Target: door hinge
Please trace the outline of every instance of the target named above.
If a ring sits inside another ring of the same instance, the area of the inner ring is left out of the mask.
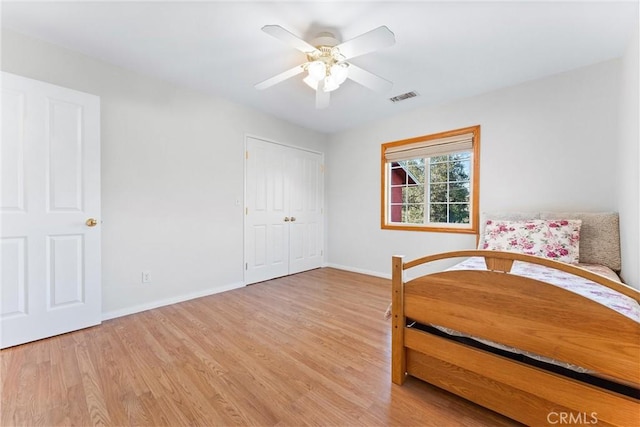
[[[245,214],[248,215],[248,207],[246,207],[245,210]]]
[[[248,159],[249,157],[249,151],[247,151],[249,150],[245,151],[245,158]]]
[[[245,270],[248,270],[248,263],[245,263]]]
[[[324,173],[325,169],[325,167],[322,163],[320,166],[320,172],[323,173]]]

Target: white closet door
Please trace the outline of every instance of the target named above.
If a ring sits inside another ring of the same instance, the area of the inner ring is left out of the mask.
[[[320,267],[322,263],[323,232],[322,221],[322,156],[319,154],[280,145],[253,138],[247,138],[245,225],[245,283],[250,284],[307,270]]]
[[[323,237],[322,232],[323,228],[322,195],[323,186],[322,173],[322,158],[320,154],[299,150],[291,150],[289,158],[290,196],[289,212],[291,217],[290,230],[289,274],[292,274],[320,267],[322,263],[323,254],[322,249]]]
[[[0,212],[1,216],[0,251],[1,278],[0,347],[7,347],[95,325],[101,323],[100,226],[100,168],[99,97],[2,72],[2,125],[0,150],[1,174]]]
[[[248,137],[247,144],[246,175],[245,234],[245,283],[254,283],[288,274],[289,240],[289,227],[285,219],[288,215],[288,201],[289,182],[286,171],[287,165],[286,151],[284,147]]]

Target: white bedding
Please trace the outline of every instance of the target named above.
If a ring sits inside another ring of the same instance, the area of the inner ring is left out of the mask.
[[[543,266],[515,261],[511,270],[512,274],[528,277],[546,282],[571,291],[604,305],[639,323],[640,323],[640,305],[631,298],[589,280],[564,272]],[[526,351],[462,333],[448,328],[436,325],[431,325],[444,332],[451,335],[470,338],[487,345],[510,352],[524,355],[533,359],[561,366],[582,373],[594,373],[587,369],[561,361],[531,353]],[[449,270],[486,270],[484,259],[480,257],[472,257],[448,269]],[[614,280],[620,281],[617,275],[607,267],[590,264],[580,264],[579,266],[586,269]]]

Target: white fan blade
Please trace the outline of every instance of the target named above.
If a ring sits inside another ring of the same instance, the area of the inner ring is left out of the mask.
[[[330,99],[330,92],[324,92],[324,80],[320,80],[316,89],[316,109],[323,109],[328,107]]]
[[[283,81],[299,74],[304,71],[304,64],[302,64],[290,69],[270,78],[259,83],[255,85],[255,88],[259,90],[265,89]]]
[[[309,53],[313,52],[317,50],[317,48],[311,45],[280,26],[278,25],[266,25],[261,29],[268,34],[284,42],[298,50],[305,53]]]
[[[378,92],[389,91],[392,87],[394,83],[367,71],[350,63],[349,62],[348,73],[348,78],[368,88]]]
[[[381,26],[355,38],[342,43],[336,46],[344,57],[348,59],[366,54],[376,50],[391,46],[395,43],[395,35],[385,26]]]

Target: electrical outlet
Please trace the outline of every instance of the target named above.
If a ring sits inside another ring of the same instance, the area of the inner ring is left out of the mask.
[[[151,283],[151,272],[149,271],[143,271],[142,274],[141,282],[144,283]]]

